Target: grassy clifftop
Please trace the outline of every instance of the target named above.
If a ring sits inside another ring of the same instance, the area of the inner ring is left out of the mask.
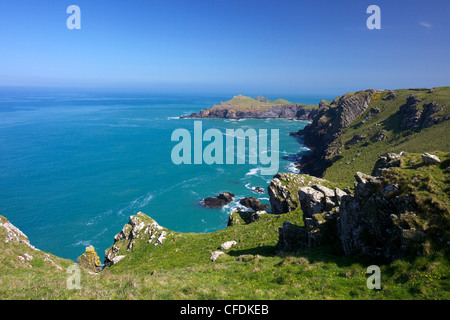
[[[232,109],[236,111],[251,111],[258,110],[265,111],[270,110],[273,106],[278,105],[288,105],[292,103],[284,99],[278,99],[274,101],[271,101],[264,97],[260,96],[255,99],[250,97],[241,95],[238,95],[233,97],[233,98],[229,100],[213,106],[211,109]]]

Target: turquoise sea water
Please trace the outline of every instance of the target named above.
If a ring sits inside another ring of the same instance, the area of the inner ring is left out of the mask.
[[[183,128],[193,131],[193,119],[178,119],[179,115],[188,114],[232,97],[224,95],[176,95],[100,93],[86,93],[44,90],[0,89],[0,214],[5,216],[28,236],[32,244],[42,250],[74,260],[83,253],[86,246],[93,245],[102,259],[104,250],[113,244],[113,238],[128,221],[130,215],[142,211],[167,228],[182,232],[212,232],[226,227],[228,215],[241,197],[254,196],[269,204],[267,194],[256,194],[251,191],[252,186],[267,187],[272,176],[262,176],[259,171],[260,165],[174,165],[171,160],[171,151],[177,142],[170,141],[174,129]],[[238,121],[218,119],[202,119],[203,129],[216,128],[225,133],[225,129],[279,129],[280,171],[293,171],[292,161],[307,150],[298,138],[287,135],[307,125],[304,121],[246,119]],[[220,209],[202,208],[200,200],[227,190],[236,194],[236,201]],[[288,97],[293,102],[309,104],[319,102],[322,97],[305,96],[301,97]]]

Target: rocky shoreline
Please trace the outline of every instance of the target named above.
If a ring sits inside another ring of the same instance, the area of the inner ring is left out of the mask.
[[[250,110],[246,111],[236,110],[232,108],[215,108],[202,110],[198,113],[193,113],[186,116],[180,116],[180,119],[196,119],[207,118],[228,119],[232,119],[236,120],[248,118],[259,119],[287,119],[298,120],[311,121],[317,113],[317,109],[313,108],[309,108],[301,104],[288,104],[286,105],[275,105],[269,110]]]

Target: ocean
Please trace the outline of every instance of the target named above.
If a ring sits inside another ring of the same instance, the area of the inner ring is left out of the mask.
[[[265,204],[269,203],[268,194],[255,194],[250,188],[257,186],[266,189],[273,176],[261,175],[261,164],[226,165],[187,164],[175,165],[171,159],[171,152],[176,143],[170,140],[173,130],[184,128],[192,132],[194,120],[177,118],[229,99],[233,96],[207,94],[206,95],[102,92],[69,90],[2,88],[0,92],[0,212],[29,237],[31,243],[38,248],[64,258],[75,260],[83,253],[86,246],[93,245],[101,258],[107,248],[113,244],[113,238],[129,220],[129,216],[141,211],[155,219],[161,225],[178,232],[212,232],[226,227],[229,213],[237,206],[240,198],[254,196]],[[223,119],[202,119],[203,130],[217,128],[223,132],[227,129],[279,129],[280,172],[295,172],[294,161],[308,150],[298,137],[289,136],[290,132],[303,128],[308,122],[279,119],[260,120],[250,119],[235,121]],[[199,203],[202,199],[225,191],[236,193],[235,201],[219,209],[205,208]],[[312,104],[332,96],[303,96],[267,98],[286,98],[292,102]]]

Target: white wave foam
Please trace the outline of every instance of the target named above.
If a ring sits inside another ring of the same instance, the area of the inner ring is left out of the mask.
[[[261,168],[257,167],[259,168],[253,168],[249,170],[250,171],[245,174],[247,176],[255,176],[259,174],[258,172],[262,171],[261,170]]]
[[[80,240],[75,243],[71,245],[73,246],[81,246],[86,247],[91,245],[92,241],[93,240]]]
[[[289,172],[296,173],[296,174],[300,173],[300,170],[296,167],[294,163],[290,163],[286,168]]]

